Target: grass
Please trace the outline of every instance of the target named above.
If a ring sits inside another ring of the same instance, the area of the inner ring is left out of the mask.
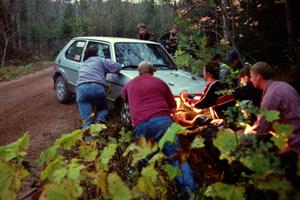
[[[52,62],[48,61],[39,61],[41,62],[36,62],[25,65],[15,66],[14,65],[2,67],[2,69],[0,66],[0,81],[6,81],[14,79],[17,77],[30,73],[37,71],[44,68],[49,67],[51,66]]]

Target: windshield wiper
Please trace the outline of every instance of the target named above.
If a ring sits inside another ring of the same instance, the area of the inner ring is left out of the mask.
[[[135,69],[139,67],[136,65],[124,65],[123,64],[122,69]]]

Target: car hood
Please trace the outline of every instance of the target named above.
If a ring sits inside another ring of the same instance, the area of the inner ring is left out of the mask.
[[[155,76],[161,79],[168,84],[174,96],[175,96],[179,95],[182,91],[186,90],[191,94],[197,94],[201,93],[204,89],[205,85],[207,84],[203,78],[196,76],[181,70],[157,70],[154,75]],[[122,70],[120,73],[126,76],[130,79],[132,79],[138,75],[138,72],[135,70]]]

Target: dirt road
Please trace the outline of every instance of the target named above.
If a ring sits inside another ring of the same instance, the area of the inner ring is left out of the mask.
[[[30,136],[30,148],[27,160],[32,161],[39,157],[40,152],[44,150],[53,144],[55,139],[62,134],[80,127],[80,117],[75,103],[65,104],[61,104],[56,101],[53,88],[53,81],[51,76],[52,72],[51,67],[7,82],[0,82],[0,145],[11,143],[21,136],[24,132],[28,131]]]

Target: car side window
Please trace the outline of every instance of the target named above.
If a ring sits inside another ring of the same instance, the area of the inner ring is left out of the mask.
[[[82,57],[83,50],[86,43],[85,41],[75,41],[68,49],[65,54],[65,57],[70,60],[77,61],[75,62],[80,62]]]
[[[98,49],[98,56],[101,58],[107,59],[111,59],[110,48],[108,44],[97,42],[89,42],[87,47],[94,47]]]

